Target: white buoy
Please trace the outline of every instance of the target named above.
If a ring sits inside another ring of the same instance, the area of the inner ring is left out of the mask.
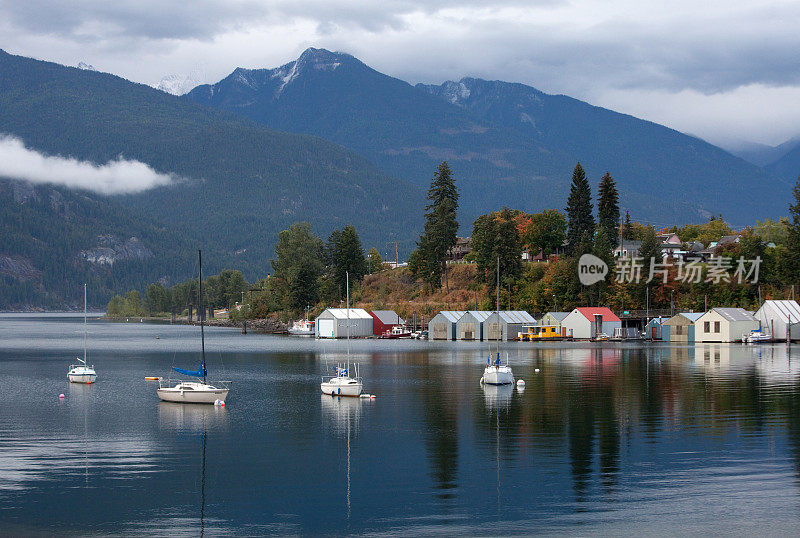
[[[215,406],[225,406],[225,404],[223,400],[217,399],[214,403]]]
[[[517,386],[521,386],[519,387],[525,386],[525,381],[522,379],[520,379],[516,382]]]
[[[65,395],[62,393],[58,395],[59,399],[65,399]]]
[[[537,368],[535,370],[536,373],[539,373],[540,370]]]

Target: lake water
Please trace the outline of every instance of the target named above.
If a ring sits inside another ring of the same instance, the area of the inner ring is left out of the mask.
[[[199,535],[324,534],[638,534],[798,534],[800,530],[800,348],[772,345],[557,344],[509,343],[500,345],[526,389],[481,387],[479,380],[490,346],[479,342],[353,341],[348,345],[375,400],[333,398],[320,395],[319,382],[326,366],[346,358],[348,343],[240,333],[231,329],[207,328],[209,378],[233,380],[226,408],[160,403],[146,375],[168,375],[171,366],[196,368],[199,355],[198,327],[89,321],[89,356],[100,376],[93,386],[69,384],[65,376],[72,359],[82,353],[82,318],[68,315],[0,315],[0,386],[5,388],[0,410],[0,534],[34,533]]]

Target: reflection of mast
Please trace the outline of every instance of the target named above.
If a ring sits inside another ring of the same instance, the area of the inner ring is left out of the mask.
[[[350,420],[348,420],[347,423],[347,491],[346,495],[347,505],[347,519],[350,520],[351,510],[351,476],[350,457],[351,453],[350,446],[350,433],[351,429]]]
[[[321,397],[323,420],[333,425],[335,433],[346,437],[346,497],[347,517],[349,521],[351,514],[351,439],[354,425],[356,434],[358,432],[363,400],[359,398],[335,397],[323,394]]]
[[[498,518],[500,514],[500,461],[499,438],[499,414],[500,410],[498,405],[496,408],[496,488],[497,504]]]
[[[202,438],[202,451],[201,474],[201,496],[200,519],[200,536],[204,536],[204,521],[205,499],[205,478],[206,456],[206,430],[205,411],[204,409],[202,423],[203,423]]]
[[[501,406],[507,413],[510,407],[513,394],[513,385],[485,385],[484,383],[483,387],[486,406],[490,413],[494,411],[496,420],[495,428],[496,438],[496,487],[497,507],[498,517],[500,516],[501,508],[501,482],[500,478],[501,474],[500,453],[500,422],[499,417],[501,410]]]

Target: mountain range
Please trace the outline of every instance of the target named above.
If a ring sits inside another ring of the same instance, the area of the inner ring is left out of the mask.
[[[384,254],[397,242],[402,253],[409,253],[421,228],[425,191],[439,162],[448,160],[461,193],[460,234],[468,235],[475,216],[506,206],[531,212],[565,205],[574,164],[580,160],[595,185],[606,169],[618,180],[622,207],[635,219],[660,225],[699,221],[720,213],[736,226],[785,213],[792,174],[767,171],[703,141],[668,128],[560,95],[549,95],[527,85],[468,78],[436,85],[412,85],[374,70],[350,55],[309,48],[295,61],[274,69],[238,69],[216,84],[198,86],[182,98],[107,73],[58,65],[0,52],[0,134],[12,135],[43,155],[68,157],[102,165],[124,156],[175,178],[171,183],[133,194],[106,195],[54,185],[32,186],[9,176],[0,182],[0,309],[77,304],[81,283],[88,282],[98,306],[110,295],[160,279],[167,284],[193,276],[195,248],[205,249],[209,275],[225,267],[242,269],[250,281],[267,274],[278,232],[298,220],[309,220],[323,239],[335,228],[354,223],[366,249],[374,245]],[[793,150],[781,158],[795,158]]]
[[[437,85],[413,85],[378,72],[348,54],[309,48],[295,61],[273,69],[238,69],[216,84],[199,86],[187,94],[188,99],[207,106],[226,110],[278,130],[322,136],[361,153],[390,174],[425,188],[437,163],[447,159],[461,188],[461,222],[468,224],[479,214],[505,205],[530,211],[564,207],[573,166],[580,161],[595,184],[606,170],[618,181],[622,204],[634,218],[659,225],[704,220],[719,213],[735,225],[745,225],[757,219],[782,213],[789,182],[702,140],[645,120],[591,105],[563,95],[550,95],[522,84],[466,78]],[[759,196],[741,197],[746,191],[757,191]]]
[[[209,108],[109,74],[57,65],[0,52],[0,132],[21,138],[27,146],[46,155],[67,156],[102,164],[122,155],[182,178],[174,183],[136,194],[105,196],[86,191],[80,192],[81,200],[89,200],[87,209],[76,203],[70,219],[39,206],[37,226],[14,217],[25,212],[35,198],[8,195],[2,211],[9,232],[0,237],[0,258],[16,262],[0,264],[0,274],[19,282],[24,261],[43,277],[10,302],[7,288],[0,290],[0,308],[71,302],[79,296],[79,283],[90,276],[90,287],[101,289],[105,295],[161,278],[174,282],[173,272],[142,271],[111,289],[99,276],[109,265],[83,256],[82,252],[103,247],[110,240],[123,245],[135,236],[150,252],[163,254],[175,267],[185,267],[195,256],[188,244],[202,246],[214,253],[206,257],[209,274],[224,267],[242,269],[250,281],[267,274],[278,232],[297,220],[311,220],[317,233],[324,237],[332,230],[354,222],[367,248],[374,245],[386,253],[395,240],[407,252],[421,223],[422,191],[400,179],[389,176],[359,154],[321,138],[274,131],[230,113]],[[70,283],[74,293],[48,297],[52,286],[43,270],[27,252],[38,244],[49,248],[64,236],[75,237],[55,256],[62,269],[61,279]],[[164,244],[161,237],[124,225],[129,221],[167,232],[175,239]],[[89,208],[100,204],[106,211],[92,220]],[[161,266],[155,255],[144,262],[155,268]],[[92,235],[84,233],[89,221]]]

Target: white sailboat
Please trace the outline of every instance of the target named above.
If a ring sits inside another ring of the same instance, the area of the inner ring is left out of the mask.
[[[158,397],[164,401],[183,403],[197,403],[214,404],[218,401],[223,404],[228,394],[230,381],[223,381],[217,382],[219,387],[208,383],[205,356],[202,290],[202,262],[201,251],[198,251],[199,267],[199,285],[198,300],[200,316],[201,338],[201,363],[197,371],[194,371],[173,367],[174,371],[187,376],[202,378],[202,382],[198,381],[181,381],[173,382],[169,379],[165,380],[159,377],[159,387],[157,391]]]
[[[81,383],[90,384],[96,381],[97,375],[93,366],[87,365],[87,295],[86,284],[84,284],[84,350],[83,359],[76,358],[80,364],[74,364],[69,366],[68,376],[68,380],[73,383]]]
[[[499,278],[500,274],[499,267],[499,257],[497,263],[497,291],[496,306],[498,329],[496,336],[497,340],[497,349],[496,358],[493,362],[491,354],[489,355],[483,375],[481,379],[481,383],[491,385],[506,385],[514,383],[514,378],[512,370],[508,364],[508,353],[505,365],[501,365],[499,349],[499,343],[502,337],[502,325],[499,313]]]
[[[338,365],[334,366],[334,376],[323,377],[320,387],[323,394],[335,396],[344,396],[357,397],[361,396],[363,389],[363,383],[358,371],[358,365],[354,363],[355,377],[350,376],[349,349],[350,326],[349,309],[349,272],[346,273],[347,299],[347,322],[348,358],[346,366]]]

